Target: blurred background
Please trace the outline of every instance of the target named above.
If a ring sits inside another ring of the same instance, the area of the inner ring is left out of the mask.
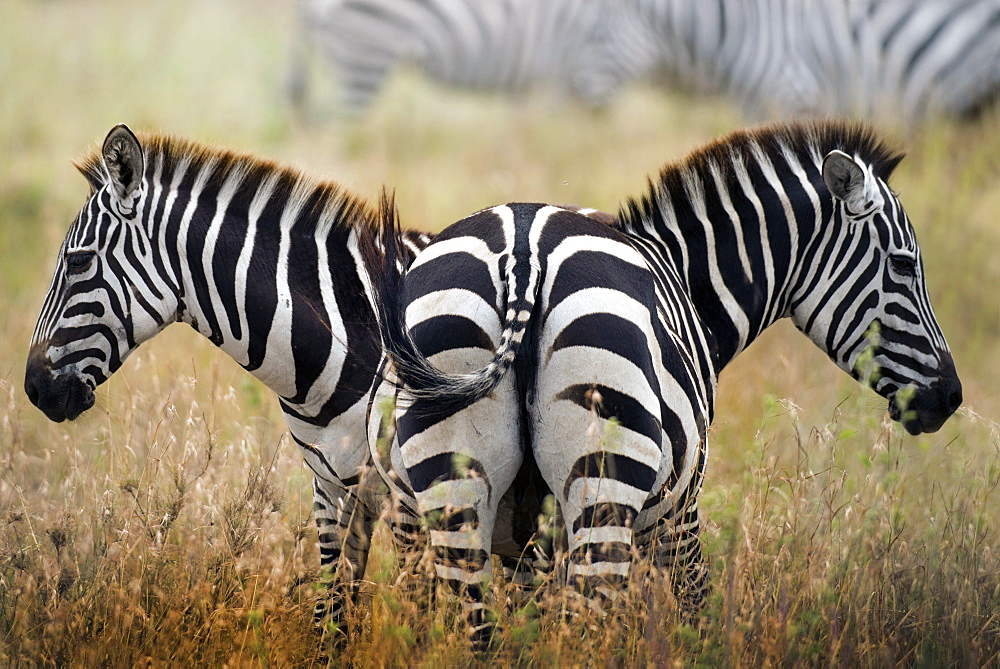
[[[884,401],[844,376],[786,322],[776,326],[722,374],[703,503],[707,547],[719,591],[709,610],[711,634],[665,637],[669,651],[705,661],[772,662],[887,657],[981,663],[997,660],[1000,450],[1000,129],[998,3],[886,2],[898,11],[886,16],[860,2],[784,17],[803,26],[796,40],[781,28],[755,49],[737,26],[757,36],[777,15],[749,15],[723,29],[718,16],[694,17],[689,10],[654,11],[656,3],[456,2],[452,12],[416,10],[430,0],[327,2],[217,0],[129,3],[119,0],[0,0],[0,560],[0,663],[169,660],[296,662],[318,660],[308,625],[317,562],[308,475],[269,392],[189,328],[173,327],[142,348],[98,393],[98,406],[74,424],[50,424],[21,391],[27,346],[64,234],[89,190],[71,163],[120,122],[269,156],[374,199],[383,184],[395,189],[403,224],[433,232],[485,206],[511,201],[542,201],[615,210],[626,197],[644,192],[647,175],[715,137],[762,119],[847,113],[869,116],[909,151],[892,180],[921,241],[932,300],[964,383],[965,407],[937,434],[908,437],[886,419]],[[453,622],[427,642],[427,621],[392,597],[394,559],[380,529],[380,552],[368,570],[374,599],[351,657],[384,665],[463,661]],[[538,648],[566,649],[564,633],[544,625],[508,641],[526,662],[545,660]],[[657,647],[639,634],[628,657],[656,658]],[[855,645],[848,651],[838,625],[854,625]],[[939,70],[913,55],[936,57]],[[969,12],[948,18],[947,6]]]

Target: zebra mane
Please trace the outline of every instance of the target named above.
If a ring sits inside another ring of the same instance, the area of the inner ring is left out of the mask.
[[[158,169],[162,181],[166,182],[178,168],[185,165],[189,174],[211,167],[212,171],[205,188],[220,187],[230,175],[239,174],[244,183],[261,183],[266,179],[274,179],[276,193],[287,193],[307,207],[305,211],[317,214],[318,224],[355,226],[359,225],[374,226],[377,216],[375,211],[366,201],[335,182],[311,177],[301,170],[244,152],[210,146],[195,141],[160,133],[137,133],[146,164],[146,179]],[[95,191],[105,185],[109,178],[103,163],[100,146],[95,146],[91,151],[73,163]]]
[[[766,156],[778,169],[791,158],[802,164],[819,164],[827,153],[838,149],[850,155],[856,155],[864,162],[871,165],[876,176],[886,182],[905,154],[876,133],[873,127],[864,123],[833,120],[824,121],[779,123],[738,130],[695,150],[682,160],[664,165],[656,179],[649,179],[648,193],[640,198],[629,198],[621,207],[618,215],[619,225],[625,229],[641,229],[644,221],[655,215],[659,202],[665,200],[685,200],[689,198],[687,189],[691,182],[712,183],[713,171],[729,184],[736,184],[735,164],[753,162],[761,155]]]

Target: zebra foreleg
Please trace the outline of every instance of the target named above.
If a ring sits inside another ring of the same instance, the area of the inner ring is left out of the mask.
[[[666,570],[669,576],[682,620],[689,624],[694,624],[710,589],[709,571],[703,556],[699,534],[698,512],[696,507],[686,511],[677,518],[662,520],[654,531],[652,563],[656,568]]]
[[[314,480],[314,514],[318,532],[320,555],[320,582],[328,587],[328,593],[317,602],[314,612],[314,624],[333,630],[341,630],[349,605],[356,603],[368,559],[374,514],[360,496],[362,484],[357,477],[341,481],[317,476]]]
[[[643,512],[658,514],[658,520],[640,518],[639,525],[648,527],[647,531],[637,537],[637,544],[643,552],[651,552],[653,567],[668,571],[682,620],[689,624],[694,624],[711,586],[708,567],[703,556],[700,538],[700,525],[697,499],[703,477],[706,449],[703,442],[699,454],[699,463],[689,483],[677,497],[664,490],[658,504]]]

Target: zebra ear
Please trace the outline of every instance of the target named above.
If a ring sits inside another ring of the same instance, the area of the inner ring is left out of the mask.
[[[822,164],[822,177],[830,193],[837,199],[844,201],[854,209],[859,209],[861,203],[865,202],[866,183],[865,172],[848,154],[835,149],[826,155]]]
[[[144,159],[141,145],[130,129],[124,124],[119,124],[110,131],[103,144],[102,151],[102,158],[115,194],[120,201],[127,201],[136,191],[140,186],[144,168]]]

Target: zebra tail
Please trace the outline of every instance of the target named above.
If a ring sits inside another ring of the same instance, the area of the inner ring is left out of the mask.
[[[517,355],[534,306],[540,271],[538,263],[529,258],[514,258],[508,265],[505,281],[508,287],[507,306],[500,343],[489,363],[475,372],[460,374],[446,373],[437,368],[419,351],[406,328],[404,297],[402,288],[403,268],[403,237],[393,196],[383,191],[380,207],[378,229],[378,248],[365,256],[372,275],[372,291],[378,325],[385,352],[392,362],[397,379],[406,386],[407,396],[423,405],[419,411],[434,415],[450,415],[470,406],[491,393],[510,369]],[[528,278],[523,287],[515,281],[515,272]],[[522,266],[518,272],[518,263],[529,264],[528,272]]]

